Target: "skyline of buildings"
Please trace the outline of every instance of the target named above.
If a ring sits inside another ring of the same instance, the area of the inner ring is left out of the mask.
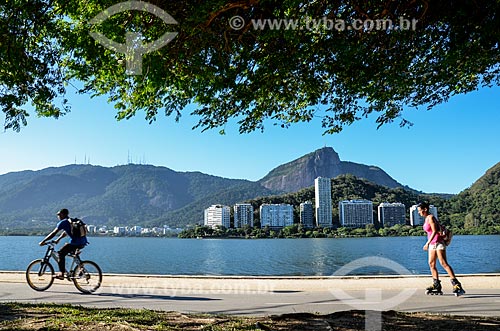
[[[91,225],[93,224],[86,224],[88,234],[93,235],[106,235],[129,236],[163,236],[171,234],[177,234],[184,230],[183,228],[170,228],[169,226],[157,227],[144,227],[136,225],[134,226],[116,226],[112,227]]]
[[[319,228],[334,227],[331,191],[331,178],[317,177],[315,181],[315,209],[311,201],[303,201],[294,215],[295,206],[288,204],[262,204],[259,208],[259,219],[260,227],[281,228],[295,224],[295,216],[299,216],[299,223],[306,229],[318,227]],[[359,200],[344,200],[338,202],[338,224],[343,227],[356,228],[365,227],[369,224],[375,224],[374,212],[378,215],[377,222],[383,227],[391,227],[395,225],[404,225],[408,223],[407,219],[406,206],[399,202],[381,202],[374,211],[373,201],[357,199]],[[238,203],[233,206],[233,224],[231,224],[231,207],[219,204],[208,207],[204,212],[204,225],[214,228],[218,226],[240,228],[247,226],[254,227],[254,207],[249,203]],[[423,224],[424,220],[419,216],[415,205],[410,208],[410,225],[415,226]],[[437,219],[437,208],[431,205],[430,211]]]
[[[254,227],[254,207],[249,203],[238,203],[233,206],[233,223],[231,227],[231,207],[218,204],[205,208],[204,225],[212,227],[221,226],[228,228]],[[339,202],[339,226],[354,228],[362,228],[369,224],[374,224],[373,210],[373,202],[368,200],[345,200]],[[275,229],[286,227],[294,224],[294,206],[289,204],[264,204],[259,207],[260,219],[260,228],[267,227]],[[89,234],[107,234],[136,236],[147,235],[165,235],[169,233],[178,233],[183,230],[179,228],[174,229],[167,226],[160,227],[146,228],[139,226],[117,226],[108,230],[106,226],[100,227],[93,225],[87,225]],[[406,206],[402,203],[397,202],[393,203],[383,202],[377,206],[378,222],[381,227],[391,227],[395,225],[404,225],[408,224],[406,216]],[[299,223],[306,229],[316,228],[313,204],[310,200],[300,203],[299,210]],[[418,227],[424,223],[424,219],[418,214],[417,205],[413,205],[409,209],[410,218],[409,225]],[[438,218],[437,208],[430,204],[430,213]]]

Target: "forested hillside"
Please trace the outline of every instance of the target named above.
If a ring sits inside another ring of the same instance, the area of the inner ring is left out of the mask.
[[[203,217],[203,210],[209,203],[224,203],[231,204],[242,200],[275,193],[253,182],[245,180],[223,178],[196,172],[179,172],[163,167],[131,164],[109,168],[87,165],[74,165],[40,170],[6,174],[0,176],[0,228],[21,229],[29,229],[46,228],[54,225],[57,220],[55,216],[56,211],[64,207],[70,210],[71,215],[83,218],[88,224],[107,225],[144,225],[155,221],[160,225],[166,224],[180,226],[195,222]],[[179,217],[169,216],[174,210],[179,210]],[[194,203],[196,204],[183,210],[182,208]]]
[[[465,190],[445,203],[443,207],[448,211],[449,222],[458,227],[462,227],[471,232],[475,231],[484,233],[493,227],[500,227],[500,163],[497,164],[491,168],[469,188]]]

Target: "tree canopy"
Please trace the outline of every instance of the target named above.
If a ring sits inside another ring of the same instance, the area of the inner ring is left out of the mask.
[[[178,119],[187,112],[186,105],[196,104],[193,114],[200,120],[196,127],[202,129],[223,128],[228,121],[237,121],[241,133],[265,128],[263,124],[271,122],[285,127],[320,116],[326,133],[333,133],[371,113],[376,113],[379,125],[398,119],[402,125],[410,124],[404,118],[403,108],[424,106],[429,109],[455,95],[500,83],[500,2],[493,0],[477,1],[457,0],[350,1],[246,0],[231,1],[215,0],[197,0],[179,1],[151,0],[148,4],[169,14],[174,20],[167,22],[155,12],[127,7],[131,2],[144,7],[145,2],[123,1],[123,10],[114,11],[94,25],[92,19],[119,2],[115,0],[64,1],[60,0],[10,0],[0,5],[0,106],[5,116],[4,128],[18,131],[25,124],[31,108],[39,116],[58,117],[70,111],[65,95],[68,84],[78,82],[79,92],[107,96],[116,109],[118,119],[127,119],[141,112],[147,121],[154,121],[160,112]],[[149,53],[144,52],[143,46],[160,38],[170,32],[169,42]],[[130,54],[121,53],[94,38],[97,32],[116,45],[126,45]],[[133,56],[141,60],[141,73],[129,74],[127,65]]]

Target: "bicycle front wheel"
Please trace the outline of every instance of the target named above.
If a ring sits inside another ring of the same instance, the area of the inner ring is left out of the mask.
[[[45,261],[41,259],[32,261],[27,268],[26,273],[26,279],[29,286],[33,289],[37,291],[44,291],[51,287],[54,281],[54,269],[52,265]]]
[[[76,266],[72,273],[72,279],[74,284],[77,289],[83,293],[89,294],[94,292],[100,287],[102,280],[102,273],[100,268],[95,262],[91,261],[83,261],[78,265]]]

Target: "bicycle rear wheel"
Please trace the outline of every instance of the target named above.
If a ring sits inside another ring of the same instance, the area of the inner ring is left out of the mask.
[[[94,292],[100,287],[102,280],[102,273],[100,268],[95,262],[91,261],[83,261],[78,265],[76,266],[72,273],[72,279],[74,284],[77,289],[83,293],[89,294]]]
[[[37,291],[44,291],[51,287],[54,281],[54,269],[52,265],[45,261],[41,259],[32,261],[27,268],[26,273],[26,279],[29,286],[33,289]]]

